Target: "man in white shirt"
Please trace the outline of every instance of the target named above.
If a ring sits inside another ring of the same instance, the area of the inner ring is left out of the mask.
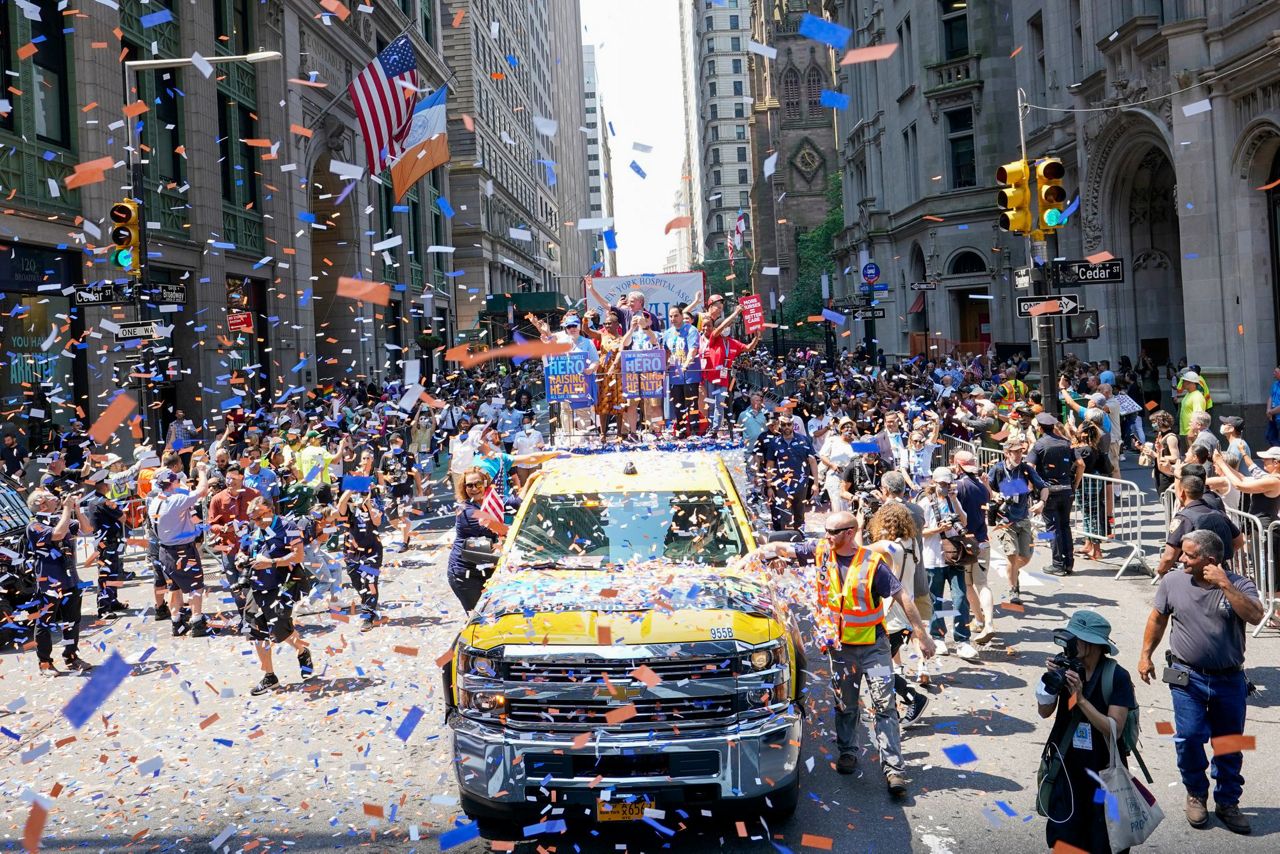
[[[512,440],[512,455],[518,457],[525,454],[536,453],[545,449],[545,440],[542,434],[535,427],[532,413],[527,413],[523,416],[521,430],[514,434]],[[522,488],[538,467],[516,466],[514,471]]]

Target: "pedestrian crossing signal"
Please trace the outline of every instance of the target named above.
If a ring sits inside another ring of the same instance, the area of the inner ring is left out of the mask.
[[[1017,234],[1027,234],[1032,230],[1034,218],[1031,206],[1030,180],[1030,171],[1026,160],[1003,164],[996,172],[996,183],[1002,186],[998,193],[997,203],[1001,210],[999,225],[1002,229]]]
[[[1066,172],[1061,160],[1057,158],[1045,158],[1038,162],[1036,170],[1041,223],[1044,230],[1051,231],[1059,229],[1065,222],[1064,210],[1067,204],[1066,191],[1062,184]]]
[[[140,271],[140,250],[141,226],[137,203],[129,198],[114,205],[110,212],[110,218],[114,225],[111,231],[112,248],[110,252],[110,261],[113,266],[131,275],[138,275]]]

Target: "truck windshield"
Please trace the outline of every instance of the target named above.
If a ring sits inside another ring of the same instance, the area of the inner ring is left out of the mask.
[[[745,552],[745,537],[724,495],[705,491],[535,495],[515,537],[513,558],[517,563],[567,565],[577,568],[656,559],[721,566]]]

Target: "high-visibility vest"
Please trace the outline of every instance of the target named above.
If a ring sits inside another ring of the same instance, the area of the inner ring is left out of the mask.
[[[1026,401],[1028,394],[1027,386],[1022,381],[1015,379],[1002,383],[999,387],[1001,395],[997,409],[1002,414],[1007,414],[1014,404]]]
[[[834,550],[825,539],[818,543],[815,554],[815,562],[818,568],[817,579],[818,622],[820,627],[839,639],[841,645],[870,645],[876,643],[876,627],[884,625],[884,611],[881,600],[872,590],[876,570],[884,558],[878,553],[859,548],[843,577],[843,586]]]

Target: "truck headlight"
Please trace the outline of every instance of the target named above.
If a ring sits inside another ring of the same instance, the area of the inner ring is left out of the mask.
[[[774,658],[773,651],[768,649],[760,649],[750,653],[748,660],[752,670],[757,671],[761,671],[772,665]]]
[[[506,705],[505,694],[492,692],[461,691],[460,704],[463,708],[487,714],[505,714]]]
[[[785,640],[763,647],[755,649],[743,655],[741,673],[748,674],[763,671],[780,664],[785,664],[788,658]]]
[[[457,673],[455,678],[466,676],[477,676],[485,678],[497,678],[497,664],[495,660],[481,655],[460,651],[457,658]]]

